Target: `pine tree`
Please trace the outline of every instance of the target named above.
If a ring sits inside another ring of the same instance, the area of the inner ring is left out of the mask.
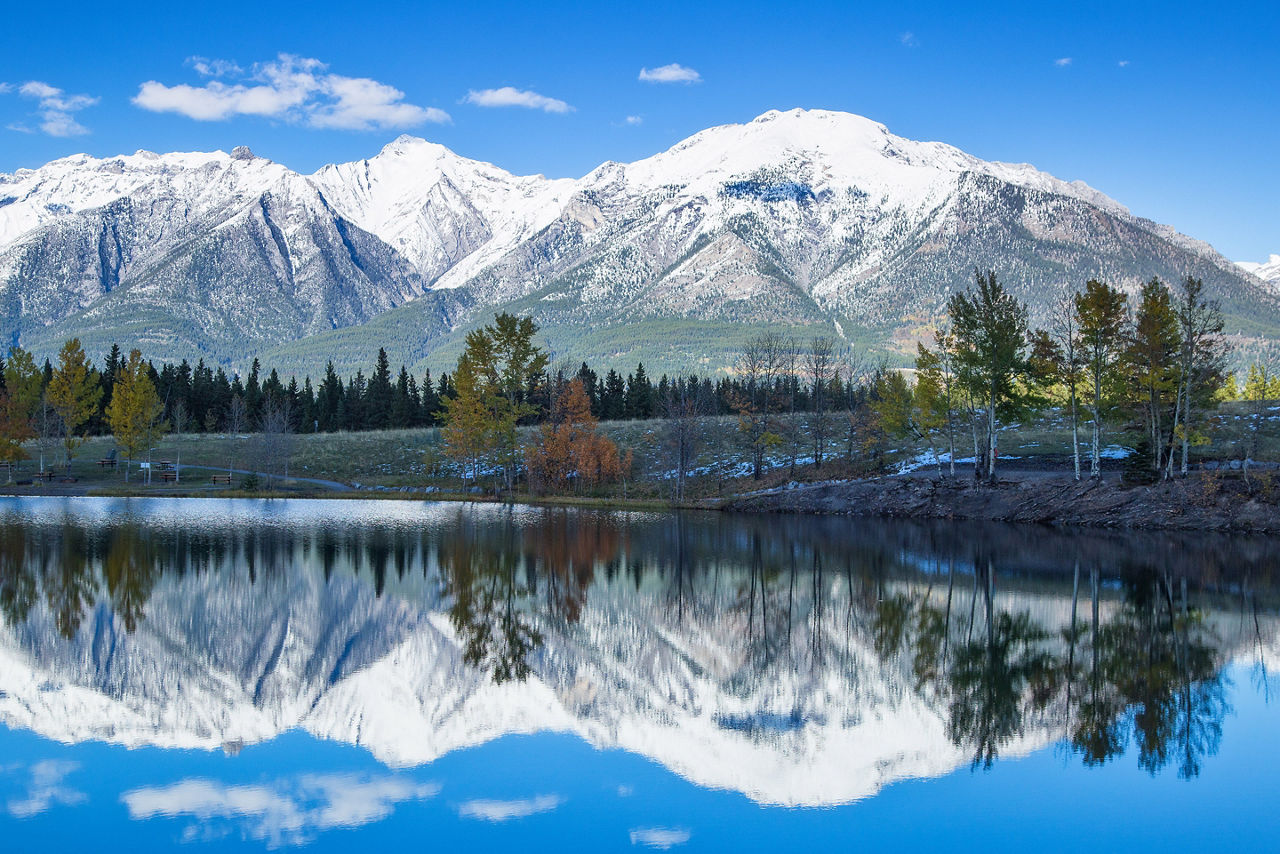
[[[364,429],[386,429],[391,423],[394,392],[391,377],[388,357],[384,348],[379,348],[375,369],[368,381],[366,390],[364,411],[365,415]]]
[[[962,375],[973,398],[983,404],[982,430],[986,437],[985,450],[986,476],[994,480],[1000,428],[1005,424],[1022,416],[1031,400],[1023,381],[1029,370],[1026,354],[1028,325],[1027,308],[1000,285],[993,270],[984,275],[976,271],[977,287],[953,294],[948,303],[948,310],[957,344],[957,360],[965,369]]]
[[[318,421],[316,397],[309,374],[304,380],[304,384],[299,396],[298,404],[301,420],[301,429],[305,432],[315,432],[318,427]]]
[[[637,365],[635,373],[628,378],[627,389],[627,417],[634,419],[647,419],[652,417],[654,413],[654,392],[652,384],[649,380],[642,362]]]
[[[412,426],[414,412],[416,407],[410,396],[410,385],[411,379],[406,368],[402,365],[395,384],[393,397],[390,409],[389,426],[395,429],[404,429]]]
[[[626,416],[626,394],[625,383],[621,376],[612,368],[607,373],[601,394],[601,420],[620,420]]]
[[[317,411],[316,418],[319,422],[319,427],[321,431],[330,432],[342,429],[342,425],[338,416],[344,394],[343,386],[335,371],[332,361],[329,361],[326,366],[325,376],[320,385],[317,395],[316,407]]]
[[[246,417],[249,424],[256,424],[260,419],[264,404],[260,378],[261,366],[259,359],[255,357],[252,363],[250,372],[243,388],[243,394],[246,410]]]
[[[420,394],[421,398],[419,418],[417,423],[421,426],[434,426],[439,423],[437,419],[442,404],[429,368],[425,373],[420,388]]]

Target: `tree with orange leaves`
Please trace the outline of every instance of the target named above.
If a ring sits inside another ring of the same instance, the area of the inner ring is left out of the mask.
[[[535,441],[526,448],[526,461],[532,486],[541,491],[567,491],[571,488],[580,489],[582,485],[593,486],[618,479],[631,462],[630,452],[621,456],[615,443],[596,432],[597,420],[590,412],[590,402],[581,379],[576,377],[562,388],[555,402],[551,421],[542,425]]]

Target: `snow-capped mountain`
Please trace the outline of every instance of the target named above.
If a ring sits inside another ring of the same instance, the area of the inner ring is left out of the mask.
[[[1227,288],[1244,288],[1234,267],[1210,248],[1130,214],[1124,207],[1081,182],[1066,183],[1025,164],[986,163],[946,144],[905,140],[875,122],[846,113],[796,110],[766,113],[750,123],[708,129],[656,156],[631,164],[606,163],[579,181],[563,212],[549,227],[468,281],[482,304],[536,294],[547,317],[635,319],[652,316],[769,321],[810,321],[846,317],[863,326],[896,327],[907,318],[936,318],[949,291],[969,285],[975,267],[996,269],[1013,289],[1040,306],[1049,292],[1098,274],[1132,287],[1156,274],[1169,282],[1194,273]]]
[[[94,352],[115,339],[157,355],[206,353],[218,359],[253,351],[263,344],[362,322],[425,292],[414,269],[379,239],[335,215],[315,185],[284,167],[238,149],[231,154],[136,155],[104,161],[80,156],[0,179],[0,223],[5,244],[0,246],[0,289],[7,337],[32,343],[79,335]]]
[[[1240,268],[1264,281],[1275,284],[1280,284],[1280,254],[1271,254],[1267,262],[1236,262]]]
[[[490,247],[515,245],[548,225],[573,187],[573,180],[549,181],[541,176],[517,177],[493,165],[464,159],[443,146],[403,135],[371,159],[324,167],[311,178],[340,215],[378,237],[404,255],[430,284],[449,274],[454,287],[465,270],[482,267]]]
[[[629,164],[606,162],[579,180],[520,177],[419,139],[400,137],[371,158],[302,175],[247,152],[129,156],[102,160],[80,155],[0,177],[0,297],[5,335],[44,352],[76,333],[96,352],[114,342],[141,345],[157,358],[197,355],[233,363],[284,345],[277,355],[315,374],[327,357],[363,364],[381,344],[409,363],[433,349],[435,339],[505,309],[533,313],[544,327],[556,329],[568,356],[587,333],[608,338],[608,353],[626,362],[628,330],[646,319],[682,324],[695,334],[706,324],[777,323],[888,340],[936,319],[949,292],[968,285],[975,267],[990,268],[1037,310],[1060,288],[1099,275],[1131,288],[1154,275],[1171,282],[1191,274],[1205,279],[1232,315],[1280,332],[1280,296],[1202,243],[1139,217],[1082,182],[1065,182],[1025,164],[987,163],[944,143],[908,141],[869,119],[839,112],[792,110],[702,131],[661,154]]]

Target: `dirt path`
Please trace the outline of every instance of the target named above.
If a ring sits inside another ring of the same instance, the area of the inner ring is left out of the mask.
[[[206,471],[215,474],[226,473],[244,475],[255,475],[262,479],[277,478],[276,474],[233,468],[182,464],[179,468],[183,472],[190,470]],[[295,476],[280,479],[290,482],[307,483],[342,492],[353,491],[353,486],[336,481],[316,478]]]

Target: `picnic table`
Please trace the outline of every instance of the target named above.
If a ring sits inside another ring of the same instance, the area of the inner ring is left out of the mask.
[[[163,482],[176,482],[178,477],[177,471],[162,470],[161,477]]]
[[[50,483],[55,475],[50,469],[49,471],[39,472],[32,473],[32,479],[42,479]]]
[[[104,468],[109,467],[115,470],[118,461],[113,457],[108,457],[97,460],[97,465]]]
[[[224,484],[229,486],[233,477],[229,474],[221,475],[223,474],[215,474],[211,476],[211,482],[216,485],[219,484]]]

